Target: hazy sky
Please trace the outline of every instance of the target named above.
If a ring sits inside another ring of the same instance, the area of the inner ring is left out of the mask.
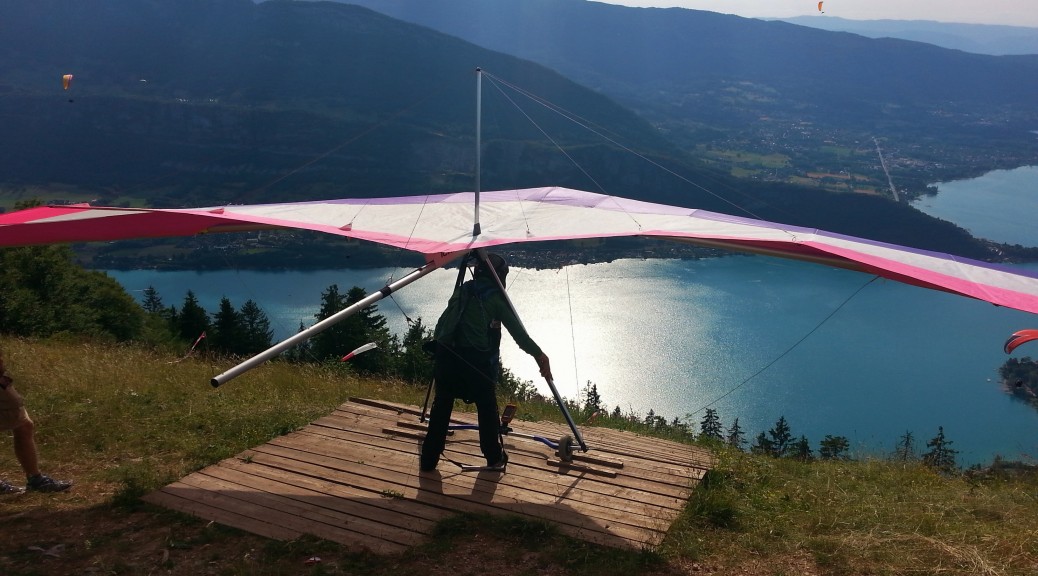
[[[823,17],[830,16],[858,20],[886,19],[995,24],[1005,24],[1038,28],[1038,0],[824,0],[824,14],[819,14],[816,0],[598,0],[605,2],[630,6],[682,7],[752,17],[787,17],[805,15]]]

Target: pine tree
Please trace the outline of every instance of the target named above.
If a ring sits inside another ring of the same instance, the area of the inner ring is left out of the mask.
[[[801,437],[790,445],[788,452],[789,456],[795,459],[803,461],[809,461],[813,460],[813,452],[808,441],[807,437],[802,435]]]
[[[253,300],[249,299],[243,305],[239,311],[242,323],[243,331],[242,353],[247,355],[261,352],[271,347],[274,333],[271,329],[269,319],[264,312]]]
[[[719,441],[724,441],[723,428],[716,410],[708,407],[700,424],[700,438]]]
[[[774,455],[775,451],[774,446],[774,442],[768,438],[763,431],[756,436],[754,443],[750,447],[751,452],[755,454]]]
[[[895,459],[902,461],[910,461],[916,459],[916,453],[914,437],[911,431],[907,431],[904,435],[900,437],[898,444],[895,450]]]
[[[432,330],[426,327],[420,318],[409,324],[408,330],[403,340],[403,349],[398,362],[398,374],[407,381],[414,383],[426,383],[431,381],[433,373],[433,357],[423,349],[423,345],[432,338]]]
[[[318,361],[322,361],[339,358],[343,355],[366,341],[357,343],[353,347],[349,347],[349,342],[357,342],[363,338],[362,320],[356,314],[319,333],[309,340],[310,344],[308,354]],[[346,306],[345,296],[341,295],[337,284],[332,284],[321,294],[321,307],[314,317],[318,321],[322,321],[343,310]]]
[[[950,448],[952,441],[946,439],[943,430],[943,426],[939,426],[938,434],[926,444],[930,451],[922,455],[923,464],[944,472],[953,472],[956,468],[955,456],[959,451]]]
[[[210,345],[217,353],[236,355],[243,355],[244,329],[241,316],[227,297],[223,297],[219,304],[218,309],[213,319],[212,334],[209,334]]]
[[[312,352],[313,339],[306,339],[293,347],[285,351],[284,356],[290,362],[297,363],[308,362],[314,359]],[[296,333],[302,333],[306,328],[301,321]]]
[[[200,305],[193,291],[188,290],[185,297],[184,302],[177,317],[177,333],[181,339],[187,342],[194,343],[202,334],[207,332],[211,327],[209,315]]]
[[[597,389],[597,385],[588,380],[586,388],[584,390],[585,394],[585,398],[583,410],[585,416],[590,417],[598,412],[602,410],[602,400]]]
[[[142,305],[145,311],[149,314],[157,315],[162,314],[165,310],[162,300],[158,292],[154,287],[149,285],[143,292]]]
[[[774,427],[768,432],[772,443],[772,451],[774,456],[784,456],[790,448],[792,437],[791,430],[784,416],[780,416]]]
[[[838,436],[826,435],[820,443],[819,453],[819,457],[824,460],[848,460],[850,456],[846,453],[849,451],[849,441],[846,437]]]
[[[742,450],[745,443],[744,433],[739,424],[739,420],[737,417],[730,428],[728,429],[726,441],[728,445],[739,450]]]
[[[378,348],[355,358],[352,362],[358,369],[370,372],[387,373],[392,370],[392,360],[400,355],[400,343],[398,337],[390,332],[385,316],[379,313],[377,305],[372,304],[364,308],[356,315],[360,320],[359,331],[342,343],[344,349],[348,351],[369,342],[375,342]],[[348,291],[346,299],[346,306],[350,306],[366,298],[368,294],[363,288],[355,286]]]

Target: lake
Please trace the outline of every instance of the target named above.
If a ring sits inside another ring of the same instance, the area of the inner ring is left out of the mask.
[[[559,270],[512,269],[508,290],[529,331],[551,358],[557,389],[567,398],[580,399],[588,381],[594,382],[605,404],[644,416],[650,410],[668,419],[679,418],[698,425],[706,408],[715,408],[727,429],[737,417],[749,440],[785,416],[795,436],[806,435],[815,449],[826,434],[848,437],[857,455],[890,453],[904,432],[912,431],[919,453],[942,425],[961,464],[988,463],[995,456],[1033,461],[1038,457],[1038,411],[1004,393],[996,370],[1007,358],[1001,347],[1012,331],[1038,327],[1033,315],[961,297],[813,264],[758,256],[735,256],[700,260],[626,260],[605,264],[567,266]],[[179,306],[189,288],[211,313],[225,295],[238,307],[251,298],[267,313],[280,339],[314,323],[322,292],[333,283],[343,291],[357,285],[372,293],[411,270],[386,269],[301,272],[108,272],[136,295],[153,285],[167,304]],[[939,185],[937,196],[921,199],[915,206],[991,240],[1038,247],[1038,167],[1032,166]],[[438,270],[378,304],[395,334],[403,335],[409,316],[433,325],[454,286],[455,271]],[[532,360],[504,337],[503,362],[521,378],[535,382],[542,393],[550,395]],[[1018,347],[1013,356],[1038,356],[1038,343]]]
[[[890,453],[901,435],[911,430],[920,453],[942,425],[961,464],[986,463],[997,454],[1010,459],[1030,459],[1038,454],[1038,411],[1010,397],[1001,389],[996,369],[1007,359],[1001,345],[1014,330],[1037,327],[1033,315],[957,296],[813,264],[758,256],[736,256],[701,260],[629,260],[548,270],[512,269],[508,290],[528,330],[551,358],[557,388],[564,397],[579,399],[588,380],[595,383],[605,404],[642,415],[650,410],[670,420],[676,417],[698,424],[706,407],[716,408],[726,429],[737,416],[749,440],[785,416],[795,436],[806,435],[815,450],[826,434],[848,437],[857,455]],[[410,270],[379,269],[305,272],[174,272],[136,271],[108,272],[136,295],[154,285],[167,305],[180,305],[189,288],[210,313],[225,295],[238,307],[251,298],[266,312],[281,338],[313,323],[322,291],[334,283],[343,291],[356,284],[371,293]],[[440,269],[378,304],[394,332],[403,335],[407,316],[434,323],[449,296],[457,272]],[[532,361],[506,335],[503,348],[505,365],[549,394]],[[1024,345],[1014,355],[1038,354]]]
[[[928,214],[957,224],[970,231],[974,236],[1002,243],[1017,244],[1028,247],[1038,247],[1038,229],[1035,218],[1038,213],[1038,166],[1027,166],[1011,170],[997,170],[972,179],[934,184],[939,192],[934,196],[925,196],[912,203],[915,207]]]

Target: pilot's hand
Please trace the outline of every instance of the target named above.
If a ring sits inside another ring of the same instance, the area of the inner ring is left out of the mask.
[[[553,381],[551,372],[549,359],[546,354],[542,354],[536,357],[536,360],[542,377],[549,381]]]

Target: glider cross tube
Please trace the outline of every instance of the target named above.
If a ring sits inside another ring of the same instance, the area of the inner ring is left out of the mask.
[[[432,260],[398,280],[388,284],[378,291],[362,299],[350,306],[260,353],[246,360],[211,379],[211,385],[215,388],[228,381],[257,366],[347,318],[382,299],[401,288],[437,269],[456,257],[458,253],[448,253]]]

